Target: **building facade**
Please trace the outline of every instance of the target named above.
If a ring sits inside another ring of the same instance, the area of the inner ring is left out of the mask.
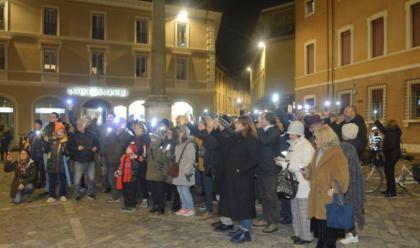
[[[152,13],[152,2],[132,0],[12,0],[1,0],[0,5],[0,121],[13,129],[16,137],[24,134],[31,129],[33,120],[41,118],[46,125],[49,113],[54,111],[63,115],[67,99],[73,100],[76,110],[80,109],[80,114],[93,114],[100,106],[105,112],[114,112],[121,117],[133,115],[137,119],[144,119],[144,106],[151,89]],[[165,33],[166,41],[166,71],[166,92],[172,103],[172,116],[194,112],[204,108],[213,108],[215,95],[215,45],[222,13],[196,9],[184,9],[180,6],[167,5],[165,9],[166,15]]]
[[[219,64],[216,64],[216,85],[215,104],[214,108],[216,113],[223,113],[229,115],[235,116],[239,116],[241,112],[246,113],[250,110],[251,99],[249,85],[247,80],[243,78],[235,76],[229,72],[226,68]]]
[[[420,119],[420,0],[373,0],[369,1],[357,0],[298,0],[296,4],[296,81],[295,93],[297,102],[308,109],[319,112],[325,109],[336,110],[348,105],[354,105],[370,126],[373,122],[376,113],[383,121],[393,119],[397,120],[403,131],[403,141],[408,151],[420,152]]]
[[[284,4],[262,10],[258,19],[253,36],[255,43],[253,55],[250,67],[247,68],[250,78],[250,84],[252,104],[255,106],[271,98],[272,93],[280,94],[280,101],[284,103],[290,103],[293,101],[294,87],[294,80],[295,70],[294,72],[295,44],[294,36],[295,30],[294,26],[295,18],[295,9],[294,2],[290,2]]]

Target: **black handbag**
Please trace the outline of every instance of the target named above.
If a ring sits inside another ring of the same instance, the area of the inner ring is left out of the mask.
[[[281,171],[278,175],[277,182],[277,194],[279,198],[294,199],[296,196],[298,189],[299,182],[297,181],[296,177],[293,173],[288,170],[289,166],[289,162],[287,166],[287,167]]]

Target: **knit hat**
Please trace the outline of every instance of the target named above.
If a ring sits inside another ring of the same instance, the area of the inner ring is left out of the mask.
[[[55,124],[54,131],[56,132],[60,130],[61,130],[65,131],[65,127],[63,123],[59,122],[55,122]]]
[[[358,127],[356,124],[352,123],[349,123],[342,126],[342,136],[343,140],[352,140],[356,138],[358,133],[359,128]]]
[[[227,128],[231,126],[231,122],[230,118],[226,115],[222,115],[218,117],[218,120],[221,125],[225,128]]]
[[[303,120],[305,124],[305,125],[309,127],[315,124],[322,123],[322,120],[320,116],[316,114],[312,115],[308,115],[303,118]]]
[[[304,126],[302,122],[298,121],[294,121],[292,122],[291,122],[288,128],[287,133],[288,134],[292,134],[302,136],[304,136]]]

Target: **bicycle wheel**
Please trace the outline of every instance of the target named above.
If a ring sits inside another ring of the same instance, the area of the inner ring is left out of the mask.
[[[378,191],[382,186],[384,178],[384,176],[381,170],[375,166],[371,164],[366,164],[368,165],[362,165],[362,170],[365,180],[365,192],[368,193],[372,193]]]
[[[415,180],[411,171],[405,167],[403,167],[401,174],[399,178],[400,179],[398,183],[400,186],[404,188],[407,192],[408,193],[414,196],[419,196],[420,198],[420,183],[416,180]]]

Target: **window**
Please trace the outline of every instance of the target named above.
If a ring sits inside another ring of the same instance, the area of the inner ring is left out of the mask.
[[[6,23],[5,20],[5,5],[4,3],[0,3],[0,30],[5,30]]]
[[[305,96],[304,99],[304,105],[305,111],[308,111],[314,109],[316,106],[315,96],[311,95],[312,96]]]
[[[420,83],[415,83],[417,84],[411,84],[411,97],[410,101],[411,105],[411,119],[416,119],[420,118]]]
[[[313,14],[315,10],[315,0],[307,0],[305,4],[305,15],[306,17]]]
[[[53,73],[57,72],[57,49],[55,48],[44,48],[43,51],[43,71],[45,72],[49,72]]]
[[[136,58],[136,77],[147,77],[147,56],[145,55],[137,55]]]
[[[92,15],[92,39],[99,39],[103,40],[105,35],[105,16],[104,14],[100,14],[96,13]]]
[[[145,19],[137,19],[136,22],[136,43],[148,44],[148,21]]]
[[[57,35],[58,33],[58,10],[59,9],[55,8],[48,7],[43,9],[43,33],[49,35]]]
[[[100,51],[93,51],[91,55],[91,75],[104,75],[104,52]]]
[[[187,72],[188,74],[187,67],[187,58],[177,58],[176,61],[176,79],[179,80],[187,80]]]
[[[384,25],[384,17],[381,17],[371,21],[371,57],[375,57],[382,56],[384,53],[384,49],[385,45],[384,44],[385,40]]]
[[[339,92],[338,101],[340,102],[339,106],[341,107],[339,108],[350,106],[352,103],[352,91],[350,90],[346,91]]]
[[[315,69],[315,44],[313,43],[306,45],[305,51],[306,53],[306,61],[305,70],[306,74],[310,74],[314,73]]]
[[[413,47],[420,46],[420,3],[416,3],[418,4],[413,4],[411,7],[412,25],[412,45]]]
[[[368,88],[368,98],[369,96],[368,103],[369,104],[368,111],[367,115],[369,119],[370,120],[374,120],[376,115],[377,116],[381,119],[385,119],[385,102],[386,90],[385,86],[374,86]]]
[[[177,23],[177,46],[182,48],[186,48],[187,46],[187,24],[185,23]]]
[[[0,70],[5,70],[6,68],[6,45],[4,44],[0,44]]]
[[[345,31],[340,33],[340,37],[341,55],[341,62],[340,60],[341,65],[346,65],[351,63],[351,55],[352,51],[351,40],[351,30],[347,30]]]

